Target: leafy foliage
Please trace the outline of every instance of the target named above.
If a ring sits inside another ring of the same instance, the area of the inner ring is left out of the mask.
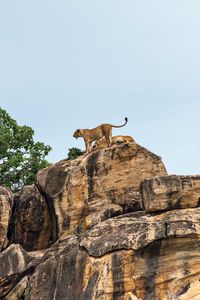
[[[83,154],[83,150],[82,152],[79,148],[73,147],[71,148],[69,148],[68,157],[69,160],[72,160],[82,155]]]
[[[51,149],[51,147],[41,142],[34,142],[33,139],[34,132],[32,128],[27,126],[19,126],[15,120],[10,117],[8,113],[4,110],[0,108],[0,185],[4,185],[11,188],[13,191],[17,191],[21,186],[31,184],[34,182],[38,170],[39,170],[49,165],[49,163],[45,160],[45,156],[48,154]]]

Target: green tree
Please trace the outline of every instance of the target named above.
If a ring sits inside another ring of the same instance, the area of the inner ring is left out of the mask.
[[[41,142],[34,142],[33,138],[34,132],[32,128],[27,126],[19,126],[15,120],[11,118],[7,112],[0,107],[0,185],[4,185],[11,188],[14,192],[18,190],[24,185],[32,184],[35,180],[36,175],[37,171],[49,165],[49,163],[45,160],[45,156],[48,154],[51,149],[51,147]]]
[[[83,155],[83,150],[82,152],[79,148],[73,147],[71,148],[69,148],[68,157],[66,157],[70,160],[76,159],[78,157],[82,155]]]

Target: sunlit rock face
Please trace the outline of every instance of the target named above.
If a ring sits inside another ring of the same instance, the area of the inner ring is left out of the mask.
[[[135,143],[131,143],[95,151],[88,155],[80,157],[73,161],[64,160],[43,170],[38,173],[37,181],[40,188],[53,203],[58,224],[58,237],[66,236],[75,230],[84,230],[90,228],[96,224],[112,217],[129,212],[143,210],[143,205],[139,189],[140,184],[144,179],[159,176],[167,175],[166,169],[162,162],[161,158],[146,149]]]
[[[168,299],[191,299],[196,295],[200,295],[199,285],[200,273],[200,254],[199,250],[200,242],[200,228],[199,224],[200,218],[200,208],[186,209],[180,212],[176,211],[154,214],[146,214],[133,213],[108,220],[97,225],[87,232],[86,236],[78,239],[74,236],[61,241],[50,250],[46,254],[30,280],[30,292],[29,299],[73,299],[144,299]]]
[[[4,248],[5,248],[8,242],[7,238],[7,234],[8,230],[9,222],[12,210],[13,200],[13,196],[10,190],[2,186],[0,186],[0,251]]]
[[[200,176],[186,176],[168,175],[160,157],[135,143],[129,143],[98,150],[71,161],[63,160],[38,172],[36,185],[23,188],[12,204],[12,195],[5,191],[8,202],[12,210],[8,228],[1,232],[4,241],[8,237],[9,242],[5,243],[0,254],[0,299],[13,300],[17,299],[42,300],[54,299],[59,300],[194,300],[200,300]]]
[[[200,204],[200,175],[194,176],[183,176],[171,175],[169,176],[163,176],[151,179],[147,179],[142,183],[140,188],[142,196],[143,202],[144,207],[146,211],[159,211],[192,207],[198,207]]]

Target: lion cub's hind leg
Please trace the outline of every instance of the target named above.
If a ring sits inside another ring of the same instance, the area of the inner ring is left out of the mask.
[[[110,147],[112,144],[112,127],[108,127],[108,129],[107,127],[104,133],[105,138],[107,143],[107,147]]]

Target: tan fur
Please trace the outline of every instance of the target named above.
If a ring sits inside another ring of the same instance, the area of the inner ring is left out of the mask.
[[[115,126],[117,125],[105,124],[99,125],[99,126],[93,129],[77,129],[72,136],[76,138],[83,137],[85,143],[86,149],[86,153],[90,152],[91,150],[91,146],[93,141],[97,141],[104,137],[107,144],[107,147],[111,146],[112,142],[112,128],[119,128],[125,126],[128,120],[129,119],[125,118],[125,122],[123,125]]]
[[[135,142],[133,138],[130,136],[123,136],[119,135],[117,136],[113,136],[112,139],[112,146],[113,144],[128,143]],[[107,144],[105,139],[104,137],[99,140],[95,142],[92,148],[93,149],[98,149],[107,147]]]

